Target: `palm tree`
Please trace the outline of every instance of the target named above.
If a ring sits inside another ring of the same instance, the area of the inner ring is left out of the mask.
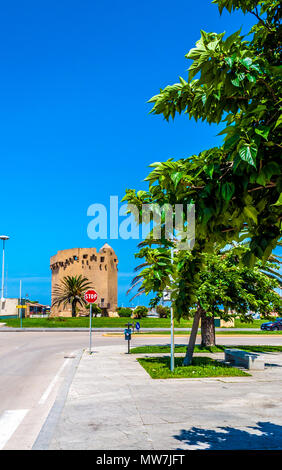
[[[72,317],[76,317],[76,305],[78,304],[82,307],[86,305],[84,298],[84,294],[86,290],[92,287],[88,279],[80,275],[78,276],[67,276],[63,278],[60,285],[56,284],[54,287],[52,294],[53,301],[52,302],[52,306],[58,305],[59,307],[62,303],[64,306],[70,303],[72,307]]]

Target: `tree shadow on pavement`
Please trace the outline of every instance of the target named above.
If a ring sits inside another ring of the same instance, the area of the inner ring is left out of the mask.
[[[261,449],[275,450],[282,449],[282,426],[269,422],[259,422],[254,426],[248,426],[243,429],[226,426],[227,427],[218,427],[214,429],[206,429],[194,427],[188,430],[181,430],[180,435],[174,435],[173,437],[185,445],[184,449],[229,450],[263,450]],[[178,450],[183,450],[183,448],[178,448]]]

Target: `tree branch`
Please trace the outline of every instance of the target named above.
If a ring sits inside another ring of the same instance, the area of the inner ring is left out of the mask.
[[[271,26],[270,28],[269,25],[259,16],[257,7],[255,7],[255,11],[248,10],[249,12],[250,13],[254,15],[262,25],[266,28],[271,32],[272,32]]]
[[[251,192],[263,189],[268,188],[276,187],[276,183],[271,183],[265,186],[260,186],[255,188],[251,188],[251,189],[247,191],[250,192]]]

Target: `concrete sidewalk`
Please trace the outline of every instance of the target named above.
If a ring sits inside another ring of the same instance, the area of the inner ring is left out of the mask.
[[[52,449],[95,449],[99,450],[160,449],[172,450],[178,449],[282,449],[282,354],[264,354],[268,365],[264,371],[252,371],[252,377],[153,380],[137,362],[135,356],[124,354],[125,346],[103,346],[96,349],[93,355],[84,352],[74,377],[63,409],[47,448]]]

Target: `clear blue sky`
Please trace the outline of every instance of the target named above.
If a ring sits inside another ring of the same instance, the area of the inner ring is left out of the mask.
[[[183,57],[199,38],[201,30],[232,33],[242,27],[246,33],[254,18],[237,14],[219,16],[217,7],[208,0],[170,2],[166,0],[144,0],[138,3],[127,0],[100,2],[93,0],[10,1],[2,4],[0,22],[0,53],[1,57],[0,92],[1,209],[0,232],[12,237],[7,244],[6,258],[8,297],[18,297],[20,278],[23,283],[23,295],[50,304],[51,278],[48,259],[59,250],[74,247],[102,246],[103,240],[90,240],[87,235],[87,209],[90,204],[101,203],[108,205],[110,195],[117,195],[122,198],[126,188],[147,188],[142,181],[148,172],[148,165],[154,161],[183,157],[217,144],[219,140],[217,127],[193,122],[184,117],[176,118],[174,123],[167,124],[160,116],[156,117],[148,114],[150,106],[145,102],[161,88],[178,80],[178,74],[186,78],[189,62]],[[109,240],[119,257],[119,305],[129,303],[125,293],[130,282],[135,264],[134,255],[137,241]],[[138,302],[146,303],[144,298]]]

